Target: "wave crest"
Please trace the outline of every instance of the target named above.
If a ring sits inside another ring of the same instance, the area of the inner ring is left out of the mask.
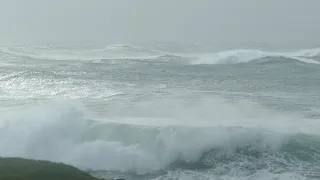
[[[229,51],[219,52],[217,53],[204,55],[199,57],[195,60],[191,62],[191,63],[195,65],[198,64],[232,64],[245,63],[258,61],[262,59],[266,61],[274,59],[280,59],[277,61],[281,62],[283,59],[288,60],[292,60],[304,63],[320,64],[320,62],[311,58],[313,58],[313,56],[302,56],[307,54],[303,53],[280,53],[266,52],[258,50],[231,50]]]
[[[287,164],[282,167],[292,168],[288,160],[280,158],[290,156],[295,162],[305,165],[309,163],[319,162],[320,151],[318,151],[320,144],[319,138],[314,135],[303,136],[297,135],[297,131],[287,132],[292,128],[289,123],[282,132],[269,128],[263,124],[259,126],[242,126],[218,125],[214,123],[208,127],[182,126],[182,124],[162,126],[154,125],[155,126],[136,124],[123,124],[119,122],[109,122],[89,121],[84,118],[85,109],[76,104],[69,104],[64,102],[62,104],[43,106],[12,113],[13,114],[3,113],[0,125],[0,155],[6,157],[11,156],[62,162],[76,166],[82,169],[105,170],[111,171],[130,172],[141,174],[156,172],[165,169],[174,169],[187,166],[199,169],[209,167],[214,169],[220,167],[236,168],[245,160],[252,167],[261,163],[267,168],[272,168],[279,164]],[[242,163],[243,168],[248,167]],[[244,172],[248,170],[239,168]],[[215,115],[215,119],[220,117]],[[266,164],[267,160],[271,164]],[[132,118],[130,121],[135,122]],[[251,124],[257,121],[256,119]]]
[[[161,51],[127,45],[110,45],[105,48],[101,49],[90,48],[86,49],[75,49],[66,47],[63,49],[57,49],[49,47],[21,47],[17,46],[13,47],[0,47],[0,53],[8,56],[20,58],[42,60],[68,60],[91,61],[95,61],[103,59],[138,59],[153,58],[167,54]]]
[[[320,64],[319,58],[320,54],[320,48],[301,50],[294,52],[270,52],[253,49],[241,49],[231,50],[214,53],[191,54],[187,53],[174,53],[166,52],[154,49],[149,49],[147,48],[124,44],[117,44],[115,45],[110,45],[104,48],[96,49],[98,48],[80,48],[80,49],[69,47],[58,48],[43,46],[45,47],[26,47],[22,46],[6,47],[0,47],[0,54],[2,54],[10,57],[44,60],[71,60],[92,61],[94,62],[102,60],[119,59],[131,59],[164,60],[168,62],[178,60],[182,63],[187,63],[189,62],[194,65],[201,64],[227,64],[250,63],[258,62],[262,60],[265,64],[267,61],[278,62],[286,61],[288,60],[303,63]]]

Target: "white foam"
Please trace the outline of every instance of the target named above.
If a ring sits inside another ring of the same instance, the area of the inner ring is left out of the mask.
[[[168,174],[151,179],[154,180],[170,180],[174,179],[179,180],[191,180],[195,179],[212,180],[264,180],[276,179],[287,180],[308,180],[311,178],[306,177],[294,172],[290,172],[278,174],[275,174],[271,172],[265,171],[261,171],[256,174],[250,176],[230,175],[217,176],[216,174],[209,172],[211,171],[198,172],[189,170],[185,171],[170,171]]]
[[[296,52],[295,52],[290,53],[294,56],[301,57],[316,57],[320,55],[320,48],[314,48],[310,49],[303,49]]]
[[[305,132],[310,133],[318,129],[320,123],[292,119],[262,111],[254,105],[246,104],[235,105],[216,99],[207,102],[203,101],[189,108],[177,104],[169,103],[173,106],[166,108],[173,110],[166,115],[171,117],[176,125],[169,125],[157,126],[157,122],[153,122],[155,126],[146,125],[142,126],[134,119],[130,119],[133,125],[114,123],[104,123],[90,127],[84,117],[85,109],[77,104],[60,103],[53,105],[43,105],[11,112],[2,113],[0,127],[0,156],[14,156],[37,159],[42,159],[67,163],[83,169],[131,171],[143,174],[164,168],[169,164],[181,158],[187,162],[193,162],[198,160],[204,152],[213,148],[224,148],[230,152],[238,146],[243,146],[255,142],[258,138],[260,143],[256,145],[264,148],[271,147],[276,151],[286,140],[286,133]],[[238,128],[234,126],[240,126],[248,128]],[[149,109],[155,108],[148,104]],[[149,111],[149,113],[156,113],[156,111]],[[157,112],[164,113],[163,109]]]
[[[256,60],[258,60],[265,57],[283,57],[306,63],[319,64],[320,64],[320,62],[313,59],[311,58],[314,56],[303,56],[301,55],[306,55],[306,53],[298,53],[292,52],[294,53],[283,52],[285,53],[268,52],[257,50],[228,50],[230,51],[225,51],[221,52],[208,54],[204,55],[199,55],[196,59],[191,62],[191,64],[231,64],[244,63]]]
[[[294,52],[270,52],[253,49],[240,49],[230,50],[214,53],[190,54],[172,53],[130,45],[124,44],[115,44],[113,45],[109,45],[104,48],[97,49],[95,48],[72,48],[67,46],[63,48],[54,48],[47,46],[38,47],[30,46],[0,46],[0,52],[13,56],[45,60],[67,60],[90,61],[98,61],[102,59],[153,59],[161,57],[165,57],[169,55],[171,58],[175,56],[187,58],[193,58],[190,64],[229,64],[244,63],[256,60],[265,57],[284,57],[290,59],[307,63],[319,64],[319,61],[312,59],[320,55],[320,48],[309,49],[305,49]]]

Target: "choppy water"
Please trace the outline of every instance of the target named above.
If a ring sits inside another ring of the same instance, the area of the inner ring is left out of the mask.
[[[0,156],[14,156],[37,159],[43,159],[71,164],[85,170],[90,170],[95,176],[110,177],[124,177],[128,179],[291,179],[316,179],[320,177],[319,169],[320,157],[320,103],[319,99],[320,85],[320,49],[310,49],[286,52],[269,52],[256,49],[236,49],[217,52],[176,52],[125,45],[111,45],[106,47],[46,46],[15,46],[0,46]]]

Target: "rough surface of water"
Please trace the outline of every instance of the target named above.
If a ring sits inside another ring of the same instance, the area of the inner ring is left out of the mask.
[[[319,94],[320,84],[320,49],[314,49],[286,52],[270,52],[253,49],[227,50],[218,52],[194,53],[169,52],[127,45],[113,45],[102,48],[61,46],[1,46],[0,51],[0,156],[14,156],[55,161],[67,163],[91,172],[96,176],[109,177],[123,177],[129,179],[291,179],[319,179],[320,147],[320,108]]]

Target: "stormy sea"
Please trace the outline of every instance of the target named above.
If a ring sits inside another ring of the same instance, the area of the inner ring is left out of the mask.
[[[320,48],[303,48],[290,50],[253,48],[229,48],[214,50],[158,44],[146,46],[119,44],[103,46],[87,45],[22,45],[13,44],[0,46],[0,157],[18,157],[66,163],[88,172],[94,176],[104,178],[124,178],[130,180],[187,180],[191,179],[200,180],[299,180],[320,178]]]

